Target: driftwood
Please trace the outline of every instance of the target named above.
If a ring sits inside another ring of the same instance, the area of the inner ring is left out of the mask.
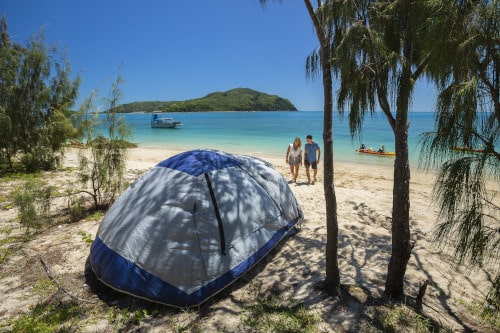
[[[57,284],[58,288],[58,289],[53,295],[49,296],[47,300],[45,301],[50,301],[57,293],[62,292],[64,293],[73,299],[83,302],[89,303],[93,304],[94,302],[81,298],[73,294],[62,286],[58,280],[54,277],[48,264],[47,263],[39,253],[38,257],[44,268],[49,278]]]

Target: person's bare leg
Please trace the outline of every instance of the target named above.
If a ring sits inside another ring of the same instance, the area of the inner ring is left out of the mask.
[[[296,183],[298,176],[299,170],[299,166],[300,166],[298,163],[296,166],[295,164],[294,173],[294,180]]]
[[[310,175],[309,168],[310,167],[306,166],[306,174],[308,181],[309,184],[310,182]]]

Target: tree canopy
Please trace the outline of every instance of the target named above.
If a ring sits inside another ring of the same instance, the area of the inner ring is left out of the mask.
[[[435,22],[434,28],[437,39],[446,30],[446,38],[442,38],[433,66],[429,66],[429,76],[436,84],[438,95],[436,106],[435,131],[425,135],[422,153],[423,159],[429,166],[439,166],[439,172],[434,191],[435,202],[440,212],[436,238],[443,246],[451,245],[454,249],[457,264],[467,264],[484,268],[492,276],[488,307],[498,310],[500,306],[500,203],[498,194],[500,181],[500,70],[499,31],[500,21],[499,0],[456,3],[443,1],[433,1],[434,9],[443,19]]]
[[[429,27],[436,18],[424,1],[396,0],[398,1],[332,1],[340,15],[333,14],[332,27],[337,33],[338,41],[332,55],[332,63],[333,71],[340,81],[340,87],[337,96],[337,106],[339,110],[349,109],[350,130],[353,136],[360,131],[365,115],[375,112],[376,101],[389,122],[394,135],[396,155],[394,169],[392,223],[392,251],[385,286],[385,295],[397,298],[404,295],[404,277],[413,246],[409,222],[410,204],[410,173],[408,139],[409,122],[408,115],[411,109],[412,96],[416,82],[423,74],[430,59],[430,50],[428,49]]]
[[[8,33],[5,15],[0,21],[0,162],[12,165],[13,158],[19,154],[22,164],[29,170],[49,169],[58,163],[59,158],[57,154],[61,149],[64,142],[69,138],[78,134],[74,129],[69,116],[71,107],[76,99],[80,78],[71,79],[71,69],[69,63],[64,54],[59,54],[56,47],[45,45],[44,34],[34,35],[26,42],[26,46],[11,42]]]

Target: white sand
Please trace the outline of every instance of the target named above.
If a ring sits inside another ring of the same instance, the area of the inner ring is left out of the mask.
[[[331,311],[332,300],[312,288],[313,283],[324,278],[326,227],[323,170],[324,165],[319,163],[318,183],[311,185],[306,184],[305,168],[301,167],[298,182],[290,184],[305,214],[301,232],[289,239],[268,260],[261,270],[244,279],[246,283],[212,306],[211,317],[201,319],[207,331],[223,327],[236,329],[242,312],[241,302],[250,301],[256,294],[274,292],[282,297],[304,301],[312,311],[317,312],[323,320],[322,329],[329,331],[331,327],[352,329],[359,319],[356,308]],[[335,185],[338,206],[339,236],[339,261],[342,284],[360,286],[376,297],[382,295],[391,247],[392,168],[372,165],[337,163],[335,167]],[[450,255],[435,247],[432,242],[432,231],[436,223],[436,212],[430,205],[434,175],[412,170],[411,185],[411,222],[412,238],[416,244],[409,262],[405,284],[406,295],[416,296],[420,282],[427,279],[431,282],[425,298],[423,312],[446,326],[460,330],[465,326],[476,328],[477,322],[462,304],[482,299],[488,286],[486,274],[482,270],[455,272],[449,265]],[[27,244],[26,252],[28,257],[60,246],[65,247],[59,260],[50,263],[55,274],[73,274],[81,276],[85,259],[88,255],[89,246],[83,243],[78,231],[83,230],[94,237],[99,223],[83,221],[72,225],[64,225],[54,228]],[[32,292],[22,280],[7,274],[0,276],[0,294],[11,295],[0,303],[0,318],[7,318],[26,310],[27,306],[37,300],[26,296]],[[127,165],[127,176],[131,181],[159,162],[178,152],[165,150],[136,148],[130,150]],[[289,168],[283,156],[260,156],[273,164],[286,179],[290,179]],[[76,151],[69,151],[66,155],[66,166],[77,166]],[[0,211],[3,223],[12,218],[12,209],[8,212]],[[7,268],[24,258],[14,257],[2,265]],[[80,278],[75,280],[74,287],[84,289],[86,284]]]
[[[374,296],[382,295],[391,248],[391,225],[393,168],[370,164],[334,163],[334,172],[338,211],[339,233],[339,262],[342,284],[357,285],[368,288]],[[433,244],[432,235],[436,223],[437,211],[431,205],[431,193],[435,174],[413,169],[411,175],[410,196],[411,200],[410,221],[412,236],[415,246],[408,265],[405,283],[406,295],[416,296],[421,282],[428,279],[431,284],[427,290],[425,311],[451,327],[459,328],[463,310],[459,303],[482,299],[488,287],[486,274],[481,270],[456,272],[450,267],[451,253],[446,253]],[[267,265],[259,280],[269,289],[281,285],[293,298],[313,300],[316,292],[310,288],[314,282],[324,278],[324,271],[326,232],[326,219],[323,180],[324,165],[320,162],[318,170],[318,183],[308,186],[305,167],[301,166],[297,182],[290,185],[301,206],[305,216],[301,232],[286,243],[279,254]],[[138,170],[148,168],[179,152],[147,149],[135,149],[130,151],[128,168]],[[293,179],[283,156],[259,156],[271,163],[287,180]],[[448,306],[456,318],[447,313]]]

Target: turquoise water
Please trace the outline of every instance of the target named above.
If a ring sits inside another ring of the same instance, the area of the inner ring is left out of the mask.
[[[122,115],[132,130],[132,136],[128,139],[144,148],[163,148],[167,150],[217,149],[229,152],[260,156],[285,157],[287,146],[298,135],[304,145],[306,135],[311,134],[323,150],[323,111],[303,111],[301,112],[209,112],[187,113],[170,113],[167,115],[184,124],[177,129],[166,129],[150,128],[150,114],[133,113]],[[354,151],[363,142],[366,146],[376,149],[383,143],[388,151],[394,151],[394,140],[392,131],[383,113],[378,113],[371,117],[367,117],[363,126],[362,137],[351,139],[347,118],[341,119],[335,113],[333,126],[334,144],[334,160],[341,161],[375,164],[392,165],[394,158],[358,154]],[[411,163],[415,164],[418,159],[419,147],[418,143],[421,133],[433,130],[433,113],[427,112],[412,112],[410,116],[410,130],[409,134],[410,156]]]

